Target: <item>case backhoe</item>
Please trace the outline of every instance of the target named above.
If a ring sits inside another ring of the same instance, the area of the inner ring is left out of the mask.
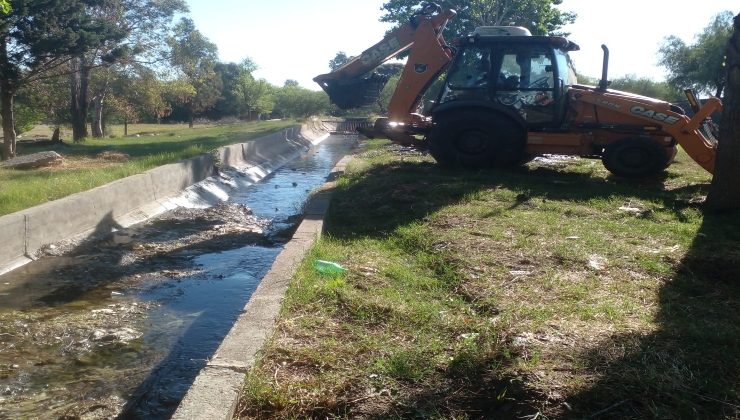
[[[440,164],[475,168],[514,165],[540,154],[554,154],[601,158],[605,167],[615,175],[636,178],[656,175],[670,165],[680,144],[690,157],[709,172],[713,172],[716,148],[716,127],[711,119],[711,114],[722,109],[720,99],[710,98],[701,107],[692,92],[686,91],[695,115],[691,118],[679,107],[668,102],[607,88],[609,50],[604,46],[603,75],[597,87],[577,84],[575,71],[568,53],[579,50],[579,46],[563,37],[549,36],[532,36],[527,29],[518,27],[482,27],[450,44],[442,37],[445,24],[457,14],[428,2],[410,22],[391,32],[381,41],[333,72],[315,77],[334,103],[344,109],[366,106],[376,100],[387,80],[372,71],[389,59],[410,50],[407,61],[389,105],[388,117],[377,119],[374,128],[363,131],[368,137],[383,136],[401,144],[422,143]],[[422,95],[444,74],[443,84],[430,109],[423,115],[419,112]]]

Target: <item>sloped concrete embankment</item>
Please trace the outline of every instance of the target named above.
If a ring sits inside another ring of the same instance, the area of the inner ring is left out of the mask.
[[[176,163],[166,165],[86,191],[15,213],[0,217],[0,274],[13,270],[33,260],[44,246],[69,239],[82,240],[95,235],[110,233],[113,228],[126,227],[148,219],[171,209],[194,202],[211,203],[221,198],[211,189],[196,185],[217,174],[217,167],[237,167],[252,181],[257,181],[327,137],[331,129],[319,121],[311,121],[304,125],[292,127],[277,133],[242,143],[220,148],[211,155],[203,155]]]

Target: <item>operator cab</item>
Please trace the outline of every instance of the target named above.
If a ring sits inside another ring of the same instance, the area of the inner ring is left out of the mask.
[[[521,117],[530,131],[545,130],[560,127],[565,115],[568,86],[577,84],[576,73],[567,52],[580,49],[577,45],[561,37],[532,36],[526,28],[516,27],[482,27],[466,38],[460,40],[456,57],[450,68],[437,103],[437,107],[462,106],[467,102],[470,106],[484,106],[504,109]]]

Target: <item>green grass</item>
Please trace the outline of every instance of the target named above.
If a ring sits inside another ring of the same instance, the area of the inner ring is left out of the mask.
[[[596,160],[570,160],[551,165],[535,162],[516,170],[470,172],[441,170],[427,157],[403,152],[373,140],[337,184],[325,236],[317,243],[296,275],[286,297],[277,330],[248,379],[239,414],[243,418],[365,417],[370,418],[532,418],[539,413],[549,418],[582,418],[605,410],[608,418],[735,418],[738,414],[738,387],[740,371],[740,310],[737,279],[740,272],[740,222],[736,217],[705,214],[686,200],[704,193],[710,177],[682,154],[663,179],[637,183],[611,178]],[[323,277],[310,266],[314,259],[335,260],[350,269],[343,276]],[[637,214],[619,207],[641,208]]]
[[[0,168],[0,216],[93,188],[118,179],[143,172],[154,167],[192,157],[205,153],[222,146],[259,137],[296,123],[294,121],[271,121],[226,125],[197,126],[189,130],[186,125],[131,125],[128,133],[150,133],[144,135],[98,139],[88,139],[81,143],[69,143],[51,148],[47,146],[29,147],[20,142],[19,155],[48,150],[56,151],[64,156],[66,162],[61,166],[32,170],[12,170]],[[129,155],[124,161],[112,161],[99,158],[101,152],[115,152]],[[119,127],[113,127],[114,132],[123,129]]]

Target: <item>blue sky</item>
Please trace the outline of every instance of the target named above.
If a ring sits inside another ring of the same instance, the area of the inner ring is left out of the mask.
[[[319,89],[311,80],[315,76],[328,71],[328,62],[340,50],[354,56],[380,40],[389,25],[379,22],[383,0],[315,0],[307,1],[285,0],[187,0],[196,25],[219,49],[221,60],[238,62],[246,57],[252,58],[260,68],[255,75],[280,86],[287,79],[296,79],[304,87]],[[634,74],[660,80],[665,76],[663,70],[657,66],[656,53],[665,36],[676,35],[688,42],[709,23],[711,17],[724,10],[729,10],[736,14],[740,11],[738,0],[706,0],[702,2],[687,2],[671,0],[564,0],[562,9],[578,12],[576,23],[565,28],[571,34],[570,38],[581,46],[581,51],[571,53],[580,73],[596,76],[600,76],[601,60],[601,43],[607,44],[611,50],[610,77]]]

